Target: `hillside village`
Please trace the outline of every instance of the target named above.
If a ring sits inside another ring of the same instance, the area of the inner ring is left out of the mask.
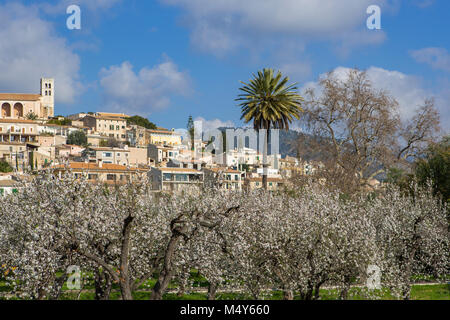
[[[205,150],[209,142],[196,140],[184,139],[181,134],[172,129],[161,128],[149,129],[129,122],[130,116],[122,113],[100,112],[78,113],[63,117],[55,117],[54,90],[54,79],[42,78],[40,85],[40,94],[0,93],[1,116],[0,121],[0,161],[9,164],[11,171],[0,175],[0,193],[15,193],[17,183],[24,173],[32,171],[37,172],[50,169],[60,175],[69,170],[77,177],[85,176],[91,183],[121,184],[134,181],[139,175],[147,175],[154,190],[181,191],[194,186],[210,185],[219,183],[221,188],[237,190],[262,188],[262,154],[256,150],[243,146],[231,148],[223,154],[214,154]],[[289,183],[289,179],[296,175],[307,175],[313,173],[320,164],[305,161],[289,156],[282,158],[280,154],[268,155],[268,190],[277,190]],[[70,144],[69,137],[78,134],[86,137],[86,143]]]

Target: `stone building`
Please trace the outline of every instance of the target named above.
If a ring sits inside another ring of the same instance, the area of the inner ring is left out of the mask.
[[[0,119],[25,119],[29,115],[33,114],[40,119],[47,119],[54,116],[54,79],[46,78],[42,78],[40,82],[40,94],[16,93],[0,93],[0,104],[1,108],[0,113]]]

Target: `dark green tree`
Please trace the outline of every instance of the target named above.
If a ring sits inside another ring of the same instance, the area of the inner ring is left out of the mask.
[[[13,169],[10,164],[5,161],[1,160],[0,163],[0,172],[5,173],[12,172],[13,170]]]
[[[416,167],[416,178],[420,184],[425,184],[429,181],[431,181],[433,186],[433,191],[443,197],[444,201],[450,202],[450,136],[446,136],[438,143],[431,145],[428,149],[425,159],[417,160]]]
[[[192,116],[190,115],[188,119],[187,128],[189,134],[191,145],[191,149],[193,152],[194,148],[194,124]]]
[[[34,151],[31,151],[29,154],[29,159],[30,157],[29,161],[31,168],[31,169],[33,172],[35,168],[34,165]]]
[[[147,119],[137,115],[127,118],[127,124],[130,125],[132,124],[137,125],[143,127],[147,129],[151,129],[153,130],[157,129],[157,126],[153,123],[151,122]]]
[[[69,118],[65,118],[62,120],[56,119],[52,119],[47,122],[47,124],[51,124],[63,126],[70,126],[72,124],[72,120],[68,119]]]
[[[69,144],[81,146],[86,146],[87,144],[87,137],[84,131],[80,130],[79,130],[69,134],[67,141],[67,144]]]

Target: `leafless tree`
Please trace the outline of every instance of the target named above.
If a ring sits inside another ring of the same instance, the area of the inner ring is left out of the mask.
[[[316,135],[322,137],[321,144],[312,147],[321,150],[326,159],[324,163],[328,163],[328,173],[334,172],[339,176],[353,177],[359,186],[367,186],[369,180],[384,172],[388,168],[401,163],[408,166],[413,157],[419,156],[428,143],[439,130],[439,114],[434,105],[434,99],[428,99],[416,111],[415,115],[410,120],[401,120],[398,110],[398,102],[388,92],[374,88],[365,71],[351,69],[346,77],[338,77],[334,72],[330,72],[319,81],[320,90],[307,89],[305,93],[305,115],[304,120],[308,128]],[[328,178],[332,179],[333,174]]]

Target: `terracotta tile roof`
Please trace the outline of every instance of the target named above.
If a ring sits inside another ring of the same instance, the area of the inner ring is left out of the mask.
[[[76,148],[80,148],[85,149],[83,147],[76,145],[66,144],[67,146]]]
[[[184,159],[177,159],[176,161],[183,163],[188,163],[201,164],[205,163],[204,161],[200,160]]]
[[[102,117],[106,117],[123,118],[130,118],[130,116],[122,113],[115,113],[101,112],[97,112],[98,115]]]
[[[0,145],[7,145],[22,146],[26,146],[27,143],[18,142],[14,141],[10,142],[4,141],[6,142],[0,142]]]
[[[20,119],[0,119],[0,124],[3,123],[16,123],[33,124],[40,124],[37,122],[32,120]]]
[[[128,167],[122,165],[112,164],[103,163],[101,169],[98,164],[94,163],[76,162],[70,162],[68,168],[74,170],[86,170],[107,171],[135,171],[138,169],[136,168],[126,168]],[[62,163],[61,165],[57,165],[52,168],[59,169],[64,169],[68,167]]]
[[[87,115],[87,116],[82,119],[84,119],[90,117],[101,120],[105,120],[120,121],[126,121],[126,119],[125,118],[109,116]]]
[[[292,159],[289,159],[283,158],[278,160],[281,162],[295,163],[296,161]]]
[[[19,185],[20,184],[16,181],[12,180],[0,180],[0,187],[14,187]]]
[[[36,101],[40,99],[42,95],[38,94],[28,94],[8,93],[0,93],[0,100],[7,101]]]
[[[262,182],[262,177],[249,177],[245,179],[251,182]],[[278,178],[274,178],[268,177],[267,180],[269,182],[277,182],[282,183],[283,181],[283,179]]]
[[[42,126],[49,127],[64,128],[76,128],[78,127],[74,127],[65,125],[60,125],[56,124],[44,123],[46,124],[42,124]]]
[[[179,168],[165,167],[163,168],[155,168],[157,169],[164,172],[185,172],[198,173],[202,173],[201,171],[193,169],[185,168]]]
[[[146,131],[150,132],[148,133],[164,134],[168,134],[172,135],[173,133],[172,131],[164,130],[159,130],[147,129]]]
[[[217,172],[222,171],[224,173],[234,173],[238,174],[242,173],[240,171],[228,168],[227,169],[221,168],[211,168],[206,170],[210,170],[217,173]]]
[[[106,147],[89,147],[89,149],[91,149],[95,151],[104,151],[121,152],[130,152],[130,150],[121,149]]]

